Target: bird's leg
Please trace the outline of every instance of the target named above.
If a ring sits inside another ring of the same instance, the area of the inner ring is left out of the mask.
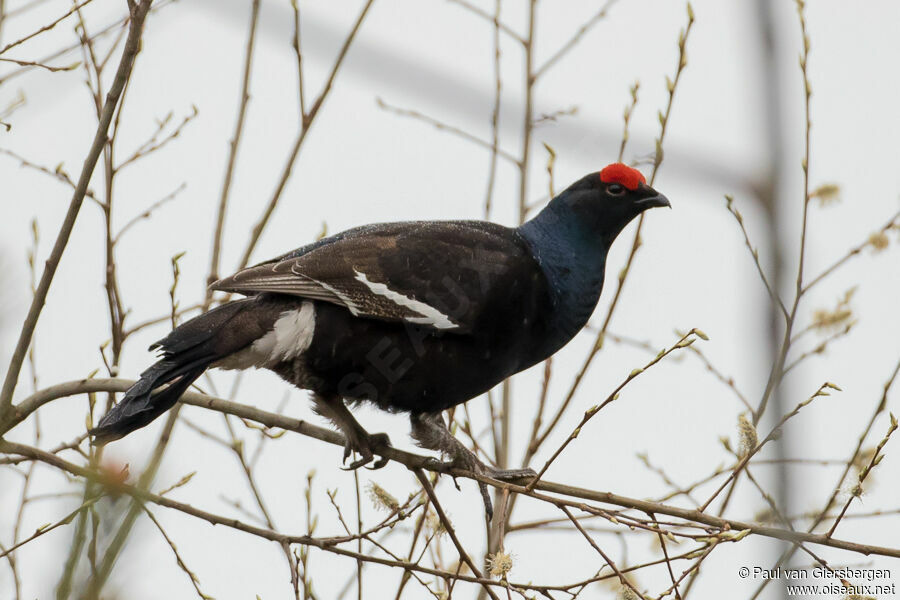
[[[535,477],[536,473],[531,469],[502,470],[484,464],[477,456],[454,437],[447,427],[441,413],[424,413],[411,416],[412,432],[413,438],[424,448],[440,451],[450,457],[449,467],[454,467],[468,470],[481,475],[500,480],[514,480],[522,478]],[[492,518],[493,511],[486,484],[479,481],[479,486],[489,519]]]
[[[345,442],[343,459],[345,464],[352,451],[358,452],[362,457],[351,463],[346,469],[354,470],[373,461],[375,454],[392,445],[386,433],[369,434],[356,420],[345,404],[342,398],[338,396],[324,396],[317,394],[313,394],[314,412],[330,420],[343,434],[345,438]],[[387,464],[388,459],[383,457],[373,463],[372,469],[379,469]]]

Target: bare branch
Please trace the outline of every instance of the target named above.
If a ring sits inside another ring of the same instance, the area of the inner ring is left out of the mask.
[[[75,5],[66,13],[57,19],[24,37],[8,44],[0,50],[0,56],[9,50],[45,32],[52,29],[61,22],[94,0],[85,0]],[[142,19],[146,16],[146,12],[139,17]]]
[[[40,280],[27,316],[25,320],[0,393],[0,430],[11,406],[20,371],[51,284],[54,275],[64,252],[86,193],[90,179],[107,139],[108,130],[120,98],[131,73],[135,58],[139,49],[144,20],[152,4],[152,0],[143,0],[133,12],[129,32],[116,75],[105,102],[95,137],[84,163],[80,177],[68,210]]]
[[[207,286],[213,283],[219,279],[219,267],[221,248],[221,240],[223,232],[229,194],[245,119],[246,109],[250,98],[249,89],[252,64],[260,4],[260,0],[253,0],[251,8],[250,28],[246,50],[238,114],[233,137],[230,142],[229,156],[223,183],[217,214],[216,226],[214,234],[210,267],[207,279]],[[207,310],[212,298],[212,290],[207,287],[203,310]]]
[[[342,64],[374,0],[367,0],[355,23],[343,44],[321,92],[315,100],[308,113],[304,114],[301,119],[300,131],[294,143],[272,197],[263,212],[259,220],[254,227],[240,263],[240,268],[247,266],[254,250],[273,213],[276,208],[293,169],[296,160],[308,132],[330,92]]]
[[[536,79],[542,76],[579,43],[586,34],[598,23],[606,17],[609,10],[618,0],[607,0],[598,12],[579,27],[575,34],[561,47],[543,64],[536,70],[534,75]]]

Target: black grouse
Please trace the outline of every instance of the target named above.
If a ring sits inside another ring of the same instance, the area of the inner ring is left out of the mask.
[[[521,478],[535,473],[529,469],[505,471],[486,466],[450,433],[440,412],[482,394],[506,378],[549,357],[571,340],[586,324],[600,298],[608,249],[629,221],[650,207],[670,206],[666,198],[647,185],[640,171],[616,162],[575,182],[552,200],[537,216],[516,229],[482,221],[426,221],[367,225],[341,232],[215,282],[212,289],[244,294],[247,298],[228,302],[182,324],[150,348],[161,352],[161,359],[148,369],[91,432],[97,444],[112,441],[144,426],[172,407],[189,386],[208,368],[238,369],[267,368],[298,387],[311,390],[315,411],[331,420],[346,436],[345,461],[353,450],[361,456],[350,468],[367,464],[389,444],[386,434],[369,435],[352,415],[347,406],[366,400],[387,411],[409,413],[415,440],[422,446],[449,455],[453,465],[499,479]],[[489,516],[491,509],[484,484],[480,487]]]

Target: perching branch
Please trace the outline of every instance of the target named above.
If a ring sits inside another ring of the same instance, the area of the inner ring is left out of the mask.
[[[539,481],[531,491],[523,485],[501,482],[463,470],[451,469],[429,457],[393,448],[385,448],[383,456],[412,470],[422,469],[481,481],[496,488],[535,498],[541,498],[541,492],[614,505],[643,512],[674,517],[688,522],[712,527],[724,532],[740,532],[793,542],[822,545],[867,555],[874,554],[900,558],[900,549],[863,544],[833,538],[820,534],[792,531],[710,515],[698,510],[690,509],[547,481]],[[272,413],[250,406],[190,391],[181,398],[181,403],[217,411],[258,423],[268,428],[290,431],[343,448],[344,442],[343,436],[334,431],[313,425],[305,421]],[[128,389],[135,381],[123,379],[88,379],[68,382],[47,388],[27,398],[16,407],[16,418],[19,423],[40,407],[56,399],[92,392],[120,392]],[[72,474],[108,485],[110,483],[89,469],[70,464],[55,455],[21,444],[0,441],[0,452],[23,456],[53,465]],[[135,488],[124,487],[122,491],[140,498],[149,497]],[[162,499],[154,498],[154,502],[163,506],[178,507],[176,503],[167,498]],[[240,526],[242,530],[253,532],[251,526]],[[576,502],[570,506],[580,508],[584,505]],[[297,540],[310,538],[301,535]],[[203,513],[206,521],[208,513]]]

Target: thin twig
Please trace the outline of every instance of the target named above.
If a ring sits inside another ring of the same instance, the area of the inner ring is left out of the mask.
[[[645,597],[624,575],[618,568],[612,560],[596,543],[584,529],[579,522],[566,507],[559,507],[573,524],[576,528],[588,542],[603,558],[607,565],[614,571],[623,587],[631,589],[639,598],[644,599]]]
[[[68,12],[46,25],[20,39],[10,43],[0,49],[0,56],[9,50],[45,32],[52,29],[61,22],[94,0],[86,0],[73,6]],[[146,15],[146,11],[140,18],[143,19]]]
[[[438,500],[434,490],[421,468],[415,468],[413,472],[423,487],[445,530],[456,548],[460,558],[479,579],[483,578],[481,571],[474,563],[459,540],[451,523],[444,512]],[[490,588],[485,586],[483,590],[494,600],[500,600]]]
[[[501,10],[501,0],[495,0],[495,7],[493,19],[493,53],[494,91],[494,101],[491,116],[491,150],[483,214],[485,220],[490,218],[494,190],[497,171],[499,142],[499,123],[502,94],[502,81],[500,36],[501,26],[500,20]]]
[[[0,57],[0,62],[8,62],[25,67],[37,67],[52,72],[66,72],[71,71],[79,67],[81,63],[75,63],[64,66],[53,66],[38,62],[15,59],[3,57]]]
[[[518,164],[520,160],[497,145],[496,138],[489,141],[480,138],[456,126],[445,123],[435,118],[415,110],[398,107],[388,103],[379,97],[376,101],[377,106],[383,110],[390,112],[399,116],[407,117],[422,121],[435,127],[436,129],[450,133],[491,151],[491,156],[499,156],[514,164]]]
[[[512,39],[523,45],[526,45],[526,40],[507,25],[495,19],[495,15],[491,14],[466,0],[447,0],[450,2],[458,5],[470,12],[494,24],[501,31]]]
[[[250,98],[249,89],[252,64],[260,5],[260,0],[253,0],[251,7],[250,28],[246,49],[239,107],[234,133],[229,146],[229,155],[217,212],[216,226],[214,234],[210,267],[207,279],[207,286],[218,280],[222,237],[227,208],[227,204],[243,129],[247,107]],[[212,289],[207,287],[202,311],[206,312],[212,299]]]
[[[804,285],[801,291],[804,295],[815,285],[845,264],[852,258],[860,253],[872,243],[867,239],[867,240],[853,247],[842,257],[830,265]],[[876,231],[879,233],[885,233],[891,229],[897,227],[900,222],[900,211],[898,211],[883,225]]]
[[[630,89],[631,103],[624,109],[623,118],[623,132],[619,152],[617,158],[617,162],[623,162],[625,150],[630,137],[629,128],[631,118],[638,102],[638,93],[640,86],[640,82],[636,81]]]
[[[549,59],[536,70],[534,74],[535,79],[539,78],[543,75],[579,43],[584,36],[598,23],[606,17],[609,10],[617,0],[607,0],[597,13],[596,13],[584,23],[578,29],[563,46],[558,49]]]
[[[113,238],[113,244],[118,243],[126,232],[140,222],[150,218],[156,210],[165,204],[175,199],[179,193],[186,189],[186,183],[182,182],[177,188],[159,200],[150,205],[148,208],[131,219],[118,231]],[[143,327],[141,326],[137,326],[125,332],[126,334]]]
[[[764,284],[772,302],[778,307],[786,320],[790,318],[788,311],[784,303],[773,286],[769,281],[764,271],[760,262],[758,249],[753,247],[749,238],[749,235],[745,227],[742,214],[733,206],[733,197],[726,194],[726,208],[732,214],[739,225],[744,237],[745,244],[751,254],[761,280]]]
[[[642,367],[634,370],[599,404],[590,408],[585,412],[581,421],[545,463],[534,479],[528,484],[527,489],[532,489],[551,465],[572,441],[576,439],[580,433],[583,426],[597,414],[603,408],[618,398],[622,389],[645,371],[658,363],[672,353],[693,343],[696,336],[702,339],[706,334],[698,334],[696,328],[681,336],[678,341],[669,348],[658,353],[656,357]]]
[[[888,430],[883,438],[876,447],[868,464],[860,471],[857,482],[851,492],[846,502],[825,536],[831,537],[849,508],[854,498],[859,497],[862,493],[862,485],[873,468],[880,463],[884,456],[881,452],[884,447],[898,427],[898,421],[894,415],[890,413],[890,424]]]
[[[172,114],[171,112],[165,119],[159,122],[157,130],[147,141],[138,148],[126,159],[116,165],[114,169],[117,173],[125,167],[162,148],[170,142],[179,137],[182,132],[187,125],[198,116],[199,112],[196,106],[192,106],[191,112],[183,118],[181,122],[165,137],[160,141],[158,137],[170,119]]]
[[[85,502],[76,509],[68,514],[60,520],[52,524],[40,527],[29,537],[9,547],[0,554],[0,558],[6,557],[14,552],[19,548],[40,537],[64,525],[70,524],[78,514],[98,501],[100,497],[96,497]]]
[[[181,569],[189,578],[198,596],[203,600],[214,600],[212,597],[202,592],[199,586],[199,580],[192,570],[188,567],[179,553],[175,544],[168,535],[152,512],[144,505],[144,512],[154,524],[169,546],[175,556],[177,564]]]
[[[833,384],[827,382],[819,386],[816,392],[805,400],[801,402],[791,411],[785,414],[771,430],[764,439],[746,453],[737,464],[729,476],[706,501],[699,509],[702,512],[706,510],[710,504],[739,474],[754,456],[767,444],[777,438],[780,434],[782,426],[789,420],[798,414],[800,410],[809,404],[817,397],[830,395],[825,389],[840,389]]]
[[[240,269],[247,266],[259,240],[277,206],[290,177],[295,163],[307,134],[329,94],[345,58],[374,0],[367,0],[343,44],[321,91],[313,103],[308,113],[304,114],[301,119],[300,129],[283,169],[275,190],[258,221],[254,227],[240,262]]]

